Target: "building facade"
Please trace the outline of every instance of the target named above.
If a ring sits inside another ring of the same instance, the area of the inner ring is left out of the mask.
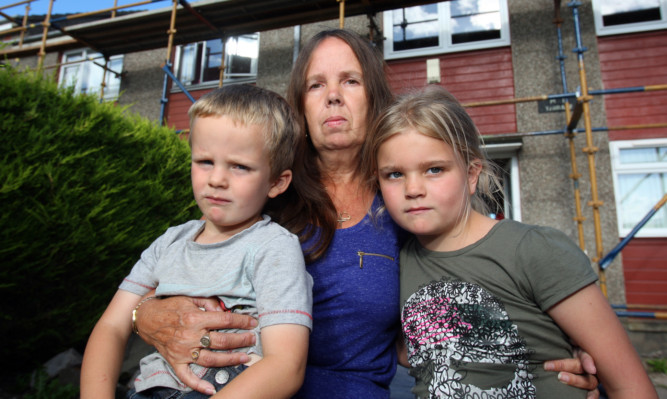
[[[587,0],[565,4],[542,0],[459,0],[386,11],[368,16],[346,17],[344,26],[370,38],[383,50],[391,87],[397,95],[430,84],[444,85],[467,107],[485,139],[488,154],[504,169],[506,205],[496,215],[557,228],[579,243],[592,260],[592,267],[620,243],[667,192],[667,0],[635,1]],[[99,93],[95,87],[106,81],[102,98],[130,106],[130,110],[179,130],[188,129],[187,110],[191,102],[220,84],[220,65],[225,65],[223,84],[251,83],[285,94],[292,64],[301,44],[320,29],[339,27],[339,20],[329,20],[231,37],[225,41],[214,39],[176,46],[169,61],[182,88],[162,73],[168,48],[154,49],[118,55],[103,61],[90,61],[96,51],[74,43],[47,51],[46,60],[58,66],[52,69],[61,83],[77,85],[77,91]],[[667,305],[667,212],[664,206],[639,231],[604,272],[606,289],[611,304],[645,305],[657,310]],[[17,63],[21,65],[36,66],[35,55],[25,54]]]

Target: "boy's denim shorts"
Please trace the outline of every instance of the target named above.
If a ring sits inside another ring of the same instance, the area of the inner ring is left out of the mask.
[[[160,387],[156,387],[140,392],[136,392],[132,388],[127,395],[127,399],[203,399],[211,397],[196,391],[185,392],[169,388]],[[210,368],[204,375],[202,379],[212,383],[217,391],[218,391],[248,367],[244,365],[239,366],[219,368]]]

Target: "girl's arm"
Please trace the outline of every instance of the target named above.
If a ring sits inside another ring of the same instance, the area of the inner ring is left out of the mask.
[[[212,397],[216,399],[227,398],[237,398],[241,397],[250,399],[261,398],[289,398],[295,394],[302,385],[306,368],[309,337],[309,329],[305,326],[294,324],[278,324],[262,328],[261,334],[263,353],[263,358],[245,370],[237,377],[232,380],[220,391]]]
[[[140,296],[123,290],[118,290],[100,319],[96,324],[89,338],[84,354],[81,375],[81,399],[94,398],[106,398],[111,399],[115,398],[115,391],[125,351],[127,341],[132,331],[131,322],[131,312],[140,300]]]
[[[608,394],[610,399],[621,398],[657,398],[657,394],[644,368],[621,323],[598,287],[594,284],[590,284],[549,309],[548,313],[566,334],[595,359],[598,375]]]
[[[407,348],[404,337],[402,331],[399,331],[396,341],[397,356],[398,363],[402,366],[407,367],[405,368],[410,368],[411,366],[408,361]]]

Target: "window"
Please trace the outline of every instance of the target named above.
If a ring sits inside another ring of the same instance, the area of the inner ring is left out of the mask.
[[[484,149],[489,159],[498,166],[499,177],[503,188],[502,199],[497,197],[495,203],[488,202],[491,212],[489,216],[495,219],[509,219],[521,221],[521,212],[519,186],[519,180],[518,159],[517,152],[522,146],[521,142],[511,143],[484,144]],[[497,209],[496,203],[501,205],[503,209]]]
[[[175,69],[177,78],[185,85],[197,85],[218,84],[220,77],[220,68],[223,64],[223,44],[221,39],[214,39],[209,41],[188,44],[177,48],[175,60]],[[228,38],[224,47],[224,61],[225,69],[224,82],[239,81],[256,81],[259,44],[259,33]]]
[[[105,83],[103,100],[108,101],[113,101],[117,99],[120,91],[121,75],[123,64],[123,55],[111,57],[105,65],[105,60],[101,54],[87,50],[78,50],[63,54],[63,63],[60,70],[60,76],[59,81],[62,86],[73,86],[76,93],[89,94],[95,95],[101,92],[102,86],[102,79],[104,78]]]
[[[503,46],[510,45],[508,13],[506,0],[454,0],[447,2],[437,3],[393,10],[384,13],[384,30],[387,37],[384,47],[385,59],[398,58]]]
[[[614,175],[614,185],[618,218],[619,233],[624,238],[651,210],[655,205],[667,192],[667,139],[653,139],[648,140],[614,141],[610,143],[611,156]],[[641,237],[650,237],[667,236],[667,211],[664,206],[640,229],[636,236]]]
[[[667,0],[593,0],[596,29],[598,35],[606,35],[654,30],[667,28]]]

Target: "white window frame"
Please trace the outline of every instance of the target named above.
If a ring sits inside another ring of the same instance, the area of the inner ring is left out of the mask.
[[[75,93],[79,94],[84,93],[83,88],[84,83],[82,78],[88,78],[90,73],[90,68],[98,68],[103,69],[98,64],[105,65],[110,69],[110,63],[120,61],[120,71],[115,72],[122,73],[124,58],[123,54],[110,57],[108,64],[101,54],[89,49],[77,49],[63,53],[63,65],[60,66],[58,82],[62,86],[68,83],[65,80],[67,71],[77,67],[77,76],[73,83]],[[113,91],[110,81],[116,77],[115,73],[107,69],[106,74],[102,71],[105,77],[104,95],[103,101],[113,101],[117,100],[120,94],[120,90],[121,82],[119,81],[117,88]],[[89,95],[98,96],[102,87],[97,85],[93,86],[85,86],[89,89],[84,92]],[[67,58],[78,53],[81,53],[81,60],[76,62],[67,63]]]
[[[509,24],[509,16],[507,0],[499,0],[501,25],[500,30],[501,37],[498,39],[478,41],[458,44],[452,44],[449,24],[451,20],[450,5],[451,1],[437,3],[439,23],[439,41],[440,45],[426,48],[395,51],[393,49],[393,22],[391,16],[391,11],[383,13],[383,23],[385,35],[384,52],[385,59],[393,59],[413,57],[455,52],[474,50],[507,46],[511,44]]]
[[[486,144],[482,147],[487,155],[488,159],[492,160],[499,159],[509,159],[506,171],[508,175],[502,177],[503,179],[504,201],[505,214],[507,218],[520,222],[522,220],[520,194],[519,171],[518,152],[522,146],[522,142],[514,142],[510,143]]]
[[[667,29],[667,0],[658,0],[662,19],[659,21],[649,21],[624,24],[605,27],[603,23],[602,6],[605,0],[593,0],[593,5],[594,17],[597,35],[599,36],[614,35],[619,34],[640,32],[664,29]]]
[[[251,83],[256,82],[258,65],[259,51],[257,57],[253,59],[251,66],[251,73],[235,73],[233,74],[225,73],[223,83]],[[202,41],[179,46],[176,48],[174,62],[174,72],[177,77],[180,75],[179,68],[183,67],[182,63],[183,53],[185,48],[190,48],[194,47],[196,53],[199,47],[205,48],[207,41]],[[213,80],[201,81],[197,83],[193,83],[186,81],[180,82],[185,86],[192,89],[204,88],[217,86],[219,83],[219,77]],[[198,68],[200,77],[202,76],[206,65],[206,56],[203,55],[198,65],[193,64],[187,66],[189,69]],[[228,45],[224,45],[224,50],[225,54],[223,62],[227,68],[230,64],[230,57]],[[237,38],[231,37],[227,39],[228,42]],[[256,33],[258,38],[257,43],[259,48],[259,33]],[[179,91],[181,90],[174,86],[173,91]],[[213,39],[216,40],[223,40],[221,39]]]
[[[667,162],[662,162],[630,164],[625,165],[620,163],[620,150],[631,148],[653,148],[661,146],[667,146],[667,139],[654,139],[610,141],[610,153],[612,166],[615,200],[617,212],[617,222],[620,237],[626,237],[635,226],[628,228],[622,226],[621,202],[621,194],[619,191],[619,187],[618,175],[623,174],[654,173],[667,173]],[[647,224],[640,229],[635,236],[638,237],[667,237],[667,227],[663,228],[652,228]],[[647,207],[636,222],[637,223],[647,214],[651,211],[651,207]],[[655,198],[656,203],[661,198]]]

